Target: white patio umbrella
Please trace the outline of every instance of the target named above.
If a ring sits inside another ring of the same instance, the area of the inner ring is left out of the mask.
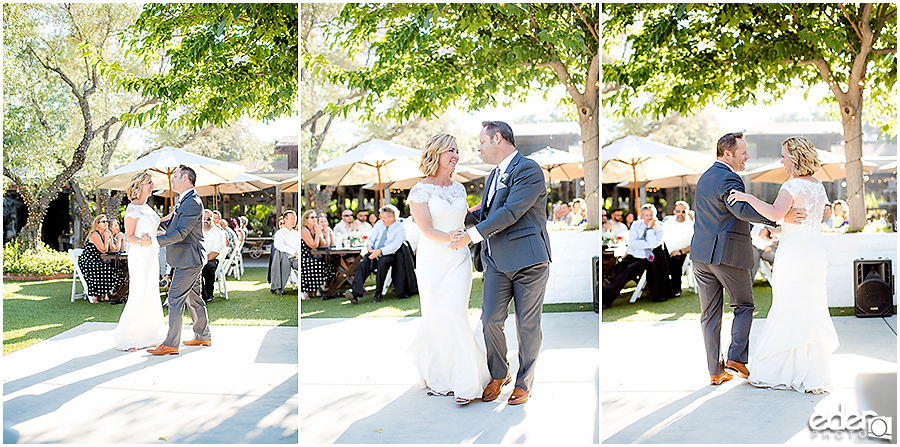
[[[280,184],[281,190],[282,192],[293,193],[298,193],[298,180],[292,180],[286,181]]]
[[[886,171],[897,172],[897,161],[896,161],[880,166],[878,169],[882,171]]]
[[[821,181],[832,181],[847,177],[846,176],[845,164],[846,158],[842,155],[817,149],[819,160],[822,168],[814,174],[814,177]],[[784,183],[789,177],[780,161],[777,161],[748,172],[749,181],[754,182]],[[869,174],[878,167],[875,163],[862,161],[864,174]]]
[[[211,185],[196,186],[195,190],[199,196],[215,196],[215,200],[218,207],[218,197],[222,194],[237,194],[262,190],[276,185],[279,183],[248,173],[242,173],[230,181]],[[155,193],[157,195],[171,195],[171,191],[162,189]]]
[[[526,157],[537,162],[542,168],[547,182],[560,181],[569,181],[575,179],[584,177],[584,169],[583,158],[581,155],[560,150],[548,146],[544,148],[534,152]]]
[[[173,205],[171,187],[171,176],[180,165],[191,167],[197,173],[197,180],[194,186],[202,186],[228,182],[247,170],[242,166],[190,153],[174,147],[162,147],[101,177],[97,187],[102,189],[125,190],[130,183],[132,177],[136,172],[148,171],[156,187],[165,186],[169,192],[170,203]]]
[[[373,139],[310,171],[304,183],[332,185],[360,185],[377,181],[379,185],[379,198],[383,207],[383,184],[390,183],[416,177],[422,175],[419,166],[421,151],[379,139]]]
[[[634,136],[627,136],[601,148],[602,174],[601,178],[603,183],[617,183],[625,181],[631,181],[635,184],[651,180],[683,175],[691,175],[708,166],[716,160],[712,156],[652,141],[645,138]],[[637,188],[634,187],[634,204],[637,205]]]
[[[451,177],[452,180],[463,183],[485,177],[491,172],[484,171],[474,168],[458,165]],[[411,178],[404,180],[400,180],[389,185],[389,188],[394,189],[410,189],[425,177],[423,174],[418,177]],[[374,182],[371,186],[365,186],[366,189],[374,189],[378,187]]]

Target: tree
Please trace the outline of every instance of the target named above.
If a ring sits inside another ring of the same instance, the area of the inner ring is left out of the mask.
[[[332,109],[341,111],[362,110],[367,118],[388,117],[402,121],[418,117],[429,119],[455,105],[470,110],[526,97],[528,92],[556,85],[565,85],[570,103],[576,107],[582,134],[588,201],[588,221],[599,226],[599,128],[598,123],[599,89],[599,12],[597,4],[584,3],[508,4],[423,4],[349,4],[344,7],[333,29],[332,40],[353,55],[363,52],[367,63],[359,69],[336,69],[329,67],[332,81],[367,94]]]
[[[147,3],[132,27],[130,37],[131,48],[147,66],[160,66],[160,74],[149,76],[127,76],[123,83],[126,89],[161,100],[156,106],[141,113],[129,115],[128,119],[140,124],[148,122],[159,128],[175,125],[191,129],[200,129],[209,125],[223,126],[245,115],[260,121],[296,114],[298,63],[298,12],[296,3]]]
[[[4,135],[3,168],[4,176],[15,184],[27,207],[29,219],[16,239],[35,248],[40,241],[41,228],[49,203],[56,198],[62,189],[72,186],[84,220],[90,218],[87,202],[80,190],[76,176],[86,165],[103,165],[105,170],[126,126],[118,117],[124,112],[134,112],[154,101],[114,92],[103,74],[105,68],[115,64],[120,71],[128,72],[132,69],[120,58],[118,32],[132,22],[137,12],[128,5],[42,4],[5,4],[4,9]],[[102,150],[97,150],[96,137],[102,138]]]
[[[896,96],[896,5],[892,3],[874,4],[618,4],[606,3],[604,7],[604,52],[611,52],[625,35],[624,58],[604,65],[604,105],[620,116],[638,111],[658,117],[674,111],[686,114],[711,102],[733,107],[756,101],[768,103],[777,99],[790,87],[809,87],[823,82],[827,84],[839,109],[844,131],[851,230],[861,230],[866,220],[862,163],[862,120],[883,117],[882,130],[895,133],[896,110],[891,99]],[[862,114],[864,103],[880,113],[870,116]],[[637,105],[638,96],[649,100]]]

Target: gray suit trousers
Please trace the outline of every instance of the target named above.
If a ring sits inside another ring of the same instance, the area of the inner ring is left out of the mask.
[[[729,304],[734,309],[734,319],[732,324],[731,339],[727,359],[746,364],[749,358],[749,337],[755,305],[752,294],[752,279],[750,271],[722,264],[716,265],[693,261],[693,271],[698,286],[701,308],[701,326],[705,344],[710,375],[716,375],[724,373],[724,363],[721,357],[721,325],[723,310],[723,290],[727,291],[729,296]]]
[[[492,379],[504,379],[509,371],[509,363],[507,359],[507,344],[504,329],[511,301],[515,302],[515,311],[519,367],[516,377],[515,386],[527,391],[531,389],[534,378],[534,368],[542,343],[541,319],[545,288],[549,275],[549,262],[544,262],[509,272],[499,272],[491,256],[484,256],[483,261],[485,265],[482,320],[488,366]]]
[[[200,293],[201,284],[200,277],[202,266],[174,267],[171,277],[171,283],[168,297],[169,317],[169,328],[167,337],[163,344],[170,347],[179,347],[181,340],[182,324],[184,307],[187,306],[193,323],[194,338],[201,341],[207,341],[211,339],[208,323],[207,309]]]

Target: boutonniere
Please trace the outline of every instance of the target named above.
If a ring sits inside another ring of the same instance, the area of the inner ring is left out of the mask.
[[[507,178],[509,177],[509,173],[503,173],[500,178],[500,182],[504,184],[506,184]]]

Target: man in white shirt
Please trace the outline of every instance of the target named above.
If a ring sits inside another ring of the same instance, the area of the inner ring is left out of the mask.
[[[282,215],[282,226],[274,233],[273,249],[271,263],[272,263],[269,274],[270,286],[270,292],[274,293],[281,297],[285,286],[289,281],[291,270],[298,270],[299,246],[299,231],[294,229],[296,225],[296,213],[292,210],[287,210]]]
[[[373,225],[368,222],[368,214],[366,210],[361,209],[357,211],[357,219],[354,223],[358,226],[357,230],[358,230],[361,236],[369,236],[373,229]]]
[[[211,210],[205,209],[203,212],[203,243],[204,252],[207,253],[207,261],[202,270],[202,279],[201,296],[205,302],[210,302],[214,299],[213,295],[215,280],[215,272],[218,266],[220,257],[222,257],[225,250],[225,237],[221,229],[214,224],[214,216]]]
[[[377,269],[375,294],[372,303],[378,303],[382,301],[382,292],[388,269],[396,263],[396,254],[406,238],[405,228],[402,222],[398,222],[399,210],[392,205],[387,205],[380,209],[380,219],[376,224],[370,236],[367,240],[367,247],[368,255],[363,256],[362,260],[357,267],[352,284],[352,289],[346,291],[345,295],[353,304],[357,304],[359,299],[365,295],[364,281]]]
[[[354,232],[354,227],[358,228],[358,224],[354,220],[353,212],[349,209],[344,209],[341,213],[341,221],[334,226],[333,231],[336,236],[346,239],[350,233]]]
[[[613,235],[617,236],[621,235],[624,237],[628,237],[629,230],[627,225],[623,221],[623,213],[621,209],[617,209],[612,212],[611,218]]]
[[[686,201],[677,201],[675,205],[674,217],[670,217],[664,220],[663,225],[663,240],[668,250],[668,266],[672,287],[676,297],[681,296],[681,272],[687,255],[690,251],[690,246],[694,231],[693,224],[693,220],[688,216],[689,206]]]

